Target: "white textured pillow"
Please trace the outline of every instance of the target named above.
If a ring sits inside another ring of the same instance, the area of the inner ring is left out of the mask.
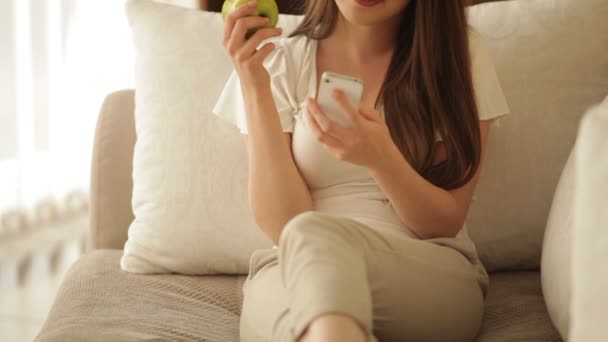
[[[472,204],[468,222],[470,236],[476,244],[480,257],[489,271],[504,269],[534,269],[539,267],[544,230],[554,191],[562,169],[574,143],[580,117],[590,105],[600,102],[608,92],[608,54],[606,49],[608,40],[608,0],[512,0],[484,4],[472,7],[469,12],[470,23],[483,35],[494,57],[498,74],[512,114],[502,122],[500,127],[492,130],[487,150],[487,157],[477,191],[476,201]]]
[[[256,249],[273,246],[252,221],[247,204],[247,155],[239,132],[210,112],[233,69],[230,59],[222,47],[223,25],[220,14],[179,8],[146,0],[131,0],[126,7],[134,37],[136,52],[136,122],[137,140],[134,153],[133,170],[133,208],[135,219],[130,228],[121,263],[122,270],[138,273],[163,273],[176,272],[188,274],[221,273],[246,273],[250,254]],[[281,15],[280,24],[286,32],[295,27],[299,18]]]
[[[575,190],[575,148],[571,154],[562,173],[554,196],[544,236],[541,264],[541,276],[543,293],[549,314],[555,326],[563,338],[568,337],[570,314],[571,282],[572,244],[575,204],[574,194]]]
[[[590,111],[585,117],[581,125],[577,144],[575,194],[577,204],[575,208],[572,256],[573,256],[572,275],[572,305],[569,341],[605,341],[608,337],[608,328],[606,324],[606,311],[608,307],[608,274],[607,270],[608,260],[608,97],[602,105]]]

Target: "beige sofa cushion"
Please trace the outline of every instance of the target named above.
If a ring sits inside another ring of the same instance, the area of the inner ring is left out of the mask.
[[[206,341],[221,342],[238,341],[238,326],[241,307],[244,276],[133,275],[119,269],[120,251],[100,250],[84,255],[72,268],[65,278],[36,342],[60,342],[83,341],[91,342],[122,341]],[[484,320],[478,341],[483,342],[514,341],[556,341],[560,340],[547,315],[540,288],[539,272],[513,272],[491,275]]]
[[[469,13],[470,23],[483,34],[494,56],[498,74],[513,114],[502,121],[502,126],[492,131],[488,148],[488,155],[468,221],[471,237],[477,245],[480,256],[488,270],[535,268],[539,266],[544,229],[556,184],[574,142],[580,117],[590,105],[600,102],[608,92],[608,53],[604,42],[608,42],[608,0],[546,0],[542,1],[515,0],[471,6]]]
[[[122,252],[115,250],[98,250],[84,255],[71,269],[64,279],[56,297],[55,302],[36,341],[86,341],[90,342],[113,341],[139,341],[157,339],[162,341],[238,341],[238,321],[241,308],[243,276],[223,276],[139,275],[130,274],[120,270],[119,262]]]
[[[134,90],[126,90],[113,93],[104,101],[97,123],[92,160],[90,192],[90,223],[88,249],[122,249],[127,238],[127,230],[134,217],[131,207],[132,173],[132,167],[133,151],[136,138],[134,121]]]
[[[489,291],[486,300],[484,319],[478,339],[478,342],[542,341],[553,342],[561,341],[560,336],[553,326],[547,312],[541,289],[540,274],[536,272],[506,272],[491,274]]]

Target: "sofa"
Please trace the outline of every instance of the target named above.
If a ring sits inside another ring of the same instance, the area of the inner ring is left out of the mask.
[[[36,341],[132,341],[136,340],[225,341],[238,341],[238,323],[242,297],[241,288],[246,276],[217,275],[209,276],[158,275],[136,275],[121,271],[119,264],[129,225],[133,218],[131,210],[131,160],[135,141],[134,120],[134,90],[125,90],[109,95],[102,107],[95,136],[91,187],[91,225],[89,233],[90,250],[75,263],[65,278],[46,321]],[[543,298],[539,270],[492,273],[484,321],[478,341],[561,341],[548,315]]]
[[[606,54],[593,43],[604,38],[572,35],[559,31],[541,36],[562,38],[571,42],[581,41],[579,54],[569,54],[563,44],[548,44],[537,51],[532,38],[538,36],[542,25],[556,29],[542,20],[526,21],[518,17],[519,13],[528,14],[527,8],[519,8],[521,0],[508,8],[507,15],[516,19],[522,27],[530,27],[539,31],[534,34],[513,34],[514,28],[508,24],[491,31],[495,40],[488,42],[496,56],[497,69],[513,114],[492,131],[488,147],[489,154],[468,220],[473,228],[471,236],[478,246],[480,256],[490,271],[490,282],[483,325],[477,341],[559,341],[568,333],[557,329],[552,322],[561,322],[569,314],[563,305],[555,305],[555,298],[564,301],[559,285],[570,281],[561,265],[569,260],[558,245],[543,249],[543,234],[560,174],[574,145],[580,119],[588,107],[599,102],[608,94]],[[242,299],[241,289],[247,275],[180,275],[176,274],[146,275],[128,273],[121,270],[120,262],[130,226],[134,219],[132,204],[134,146],[136,142],[135,91],[131,89],[109,94],[98,116],[91,171],[89,251],[74,264],[65,278],[36,341],[238,341],[238,325]],[[501,12],[489,7],[479,7],[478,18],[483,14]],[[521,57],[522,50],[536,52],[520,63],[512,62]],[[494,227],[482,227],[497,216],[501,218]],[[551,98],[540,99],[547,91],[547,85],[551,86]],[[479,26],[501,21],[486,18]],[[537,1],[531,9],[543,8],[543,2]],[[554,12],[564,16],[568,13],[563,7]],[[553,251],[543,256],[543,269],[541,273],[541,254],[548,250]],[[599,0],[586,0],[581,3],[600,4]],[[572,6],[574,0],[564,0],[560,2]],[[572,70],[572,65],[583,65],[577,70]],[[525,49],[513,46],[523,42]],[[602,56],[592,62],[589,56]],[[602,24],[603,35],[607,26]]]

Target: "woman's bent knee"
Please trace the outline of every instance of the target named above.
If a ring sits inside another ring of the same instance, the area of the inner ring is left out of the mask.
[[[287,244],[293,244],[298,242],[314,240],[326,241],[331,240],[348,238],[349,229],[341,222],[339,217],[334,217],[328,214],[315,211],[307,211],[294,216],[285,226],[280,236],[279,246]]]
[[[323,224],[322,214],[318,212],[314,211],[307,211],[299,214],[295,216],[289,221],[285,225],[282,232],[281,231],[280,244],[286,239],[296,236],[308,234],[308,233],[313,231]]]

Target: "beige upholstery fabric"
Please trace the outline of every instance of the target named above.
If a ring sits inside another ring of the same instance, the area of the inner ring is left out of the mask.
[[[148,339],[159,338],[164,341],[236,341],[238,336],[238,316],[242,299],[241,290],[245,277],[229,276],[202,276],[196,277],[176,275],[165,275],[147,276],[130,274],[120,270],[119,261],[122,251],[98,250],[83,256],[72,268],[62,284],[44,327],[35,341],[59,341],[63,342],[76,341],[139,341]]]
[[[209,341],[226,342],[238,340],[238,321],[241,308],[243,276],[134,275],[121,271],[119,267],[120,251],[98,250],[83,256],[73,267],[64,281],[37,342],[104,341],[164,340],[175,341]],[[552,326],[546,311],[540,289],[540,277],[538,272],[513,272],[492,275],[486,306],[486,315],[479,341],[560,341],[558,334]]]
[[[90,221],[89,248],[94,249],[106,248],[115,249],[122,249],[127,238],[127,230],[133,219],[133,214],[131,209],[132,171],[132,160],[135,141],[134,112],[134,91],[128,90],[111,94],[104,103],[101,109],[97,124],[92,163],[90,193]]]
[[[496,342],[531,341],[537,342],[544,341],[561,341],[560,335],[552,324],[547,312],[541,290],[540,274],[536,272],[507,272],[491,274],[489,291],[486,300],[486,308],[484,320],[478,341],[483,342],[489,341]]]

